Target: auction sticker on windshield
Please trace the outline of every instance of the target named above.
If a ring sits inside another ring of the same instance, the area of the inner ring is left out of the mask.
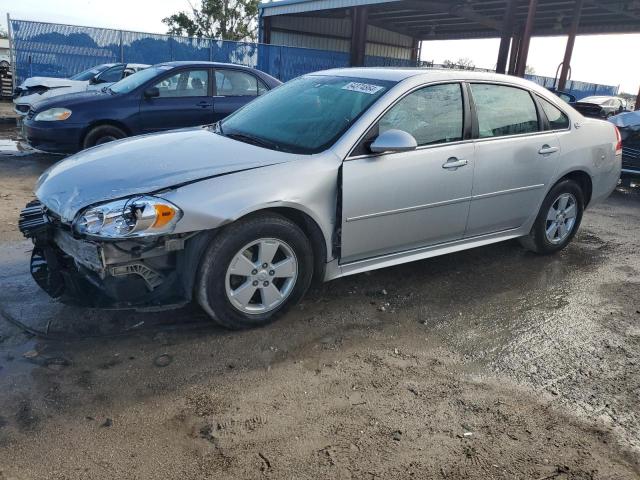
[[[342,89],[347,90],[363,93],[370,94],[374,94],[383,89],[383,87],[376,85],[364,83],[356,82],[351,82],[342,87]]]

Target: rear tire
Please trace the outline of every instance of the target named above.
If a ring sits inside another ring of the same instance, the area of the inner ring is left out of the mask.
[[[309,240],[298,226],[286,218],[276,214],[249,217],[227,226],[215,237],[203,256],[197,279],[195,296],[198,302],[216,323],[225,328],[235,330],[267,325],[283,314],[301,299],[311,284],[314,261],[312,246]]]
[[[84,149],[99,145],[124,138],[128,135],[124,131],[119,128],[112,125],[100,125],[90,130],[86,135],[84,139],[83,146]]]
[[[539,254],[550,254],[558,252],[567,246],[575,235],[580,225],[584,209],[584,195],[578,184],[574,180],[566,179],[561,181],[552,188],[545,198],[529,234],[518,239],[524,248]]]

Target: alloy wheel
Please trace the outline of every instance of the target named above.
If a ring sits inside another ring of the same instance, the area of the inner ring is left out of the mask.
[[[574,195],[570,193],[563,193],[557,197],[551,206],[546,217],[545,230],[547,240],[553,244],[560,244],[569,236],[575,227],[577,212],[577,201]]]
[[[292,248],[282,240],[271,238],[263,238],[252,242],[246,245],[235,254],[230,263],[226,273],[225,286],[226,295],[231,304],[238,310],[247,314],[262,314],[278,308],[287,298],[294,288],[298,273],[298,262]]]

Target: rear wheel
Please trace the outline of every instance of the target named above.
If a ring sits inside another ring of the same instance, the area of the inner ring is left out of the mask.
[[[227,226],[216,236],[207,250],[201,263],[196,290],[197,301],[215,322],[226,328],[237,329],[263,326],[274,320],[300,300],[310,285],[313,273],[313,254],[310,242],[299,227],[284,217],[274,214],[255,216]]]
[[[86,135],[83,144],[83,148],[88,148],[124,138],[127,136],[125,132],[119,128],[112,125],[101,125],[91,129]]]
[[[526,248],[537,253],[544,254],[554,253],[565,248],[575,235],[579,227],[584,209],[583,193],[578,184],[572,180],[566,179],[555,185],[548,194],[543,203],[529,234],[520,238],[521,244]]]

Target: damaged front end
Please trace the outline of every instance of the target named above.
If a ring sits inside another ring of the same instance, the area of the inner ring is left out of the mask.
[[[178,307],[191,301],[197,266],[202,253],[211,239],[213,231],[117,239],[104,239],[78,234],[72,225],[63,222],[61,218],[37,200],[28,204],[20,213],[19,228],[24,236],[31,239],[34,244],[31,260],[31,273],[36,283],[52,297],[68,304],[102,308],[147,309]]]

